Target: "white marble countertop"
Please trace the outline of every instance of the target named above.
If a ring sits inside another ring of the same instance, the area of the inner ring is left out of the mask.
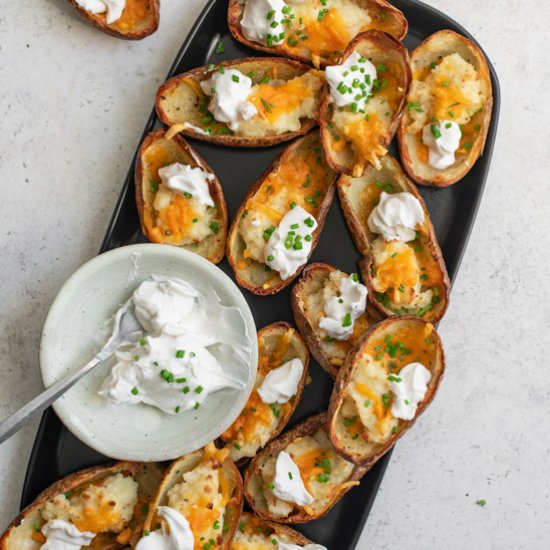
[[[419,549],[525,549],[550,547],[550,529],[548,525],[550,462],[550,387],[548,351],[550,347],[550,276],[550,202],[546,172],[550,131],[550,53],[547,42],[550,6],[535,0],[503,0],[496,2],[433,0],[429,3],[447,12],[476,36],[495,64],[503,91],[499,135],[487,188],[467,252],[453,291],[452,305],[440,328],[448,356],[447,374],[437,399],[395,451],[359,547]],[[39,335],[47,310],[61,284],[77,267],[97,253],[158,86],[166,74],[186,34],[206,0],[163,0],[161,30],[146,41],[131,43],[107,37],[80,21],[66,0],[4,2],[0,14],[0,202],[1,206],[0,239],[2,275],[0,283],[0,418],[15,410],[42,389],[37,362]],[[37,426],[36,421],[0,447],[0,531],[17,513],[23,479]],[[488,501],[484,508],[475,504],[478,498]]]

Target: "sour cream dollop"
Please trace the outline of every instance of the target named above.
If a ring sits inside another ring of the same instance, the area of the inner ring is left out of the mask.
[[[300,546],[293,544],[289,543],[285,543],[281,541],[278,541],[278,550],[327,550],[327,548],[321,545],[317,544],[308,544],[304,546]]]
[[[458,124],[452,121],[444,120],[424,126],[422,134],[422,141],[429,149],[429,164],[432,168],[443,170],[451,166],[455,161],[455,152],[459,147],[462,133]]]
[[[285,214],[276,230],[272,234],[265,248],[265,263],[271,268],[277,271],[283,280],[287,279],[296,273],[299,268],[306,263],[312,248],[313,234],[318,225],[314,217],[300,206],[296,206]]]
[[[99,394],[114,403],[145,404],[154,406],[168,414],[176,414],[192,408],[198,408],[210,394],[224,388],[241,389],[250,360],[251,349],[250,340],[243,315],[239,309],[221,304],[217,295],[212,289],[200,291],[182,280],[153,275],[150,281],[144,281],[134,292],[132,299],[137,319],[146,331],[136,344],[119,346],[115,354],[118,361],[102,384]],[[224,368],[219,362],[216,357],[224,357]]]
[[[331,96],[337,106],[342,107],[356,103],[357,110],[362,111],[365,109],[366,103],[372,92],[372,88],[377,76],[376,68],[371,62],[354,51],[348,57],[342,64],[330,66],[326,67],[325,73],[330,89]]]
[[[276,461],[273,493],[276,497],[288,502],[294,503],[300,506],[310,505],[314,501],[314,497],[307,491],[301,477],[299,468],[286,451],[281,451],[278,456]]]
[[[47,522],[42,528],[42,534],[46,537],[47,541],[40,547],[40,550],[79,550],[83,547],[90,545],[96,534],[92,532],[80,532],[75,525],[64,520],[56,519]]]
[[[373,210],[368,219],[368,227],[373,233],[377,233],[383,236],[384,240],[389,241],[401,241],[408,242],[416,239],[416,226],[424,222],[425,216],[419,200],[410,193],[405,192],[392,194],[382,192],[379,203]]]
[[[296,395],[300,381],[302,377],[304,366],[302,362],[299,358],[294,358],[281,366],[268,372],[262,383],[257,391],[262,401],[267,404],[278,403],[283,404],[288,402],[292,397]]]
[[[226,68],[223,73],[216,70],[210,78],[200,83],[202,89],[211,99],[209,106],[209,110],[217,121],[227,123],[232,131],[237,130],[240,122],[253,118],[257,113],[257,109],[252,103],[247,100],[251,93],[252,87],[252,80],[247,76],[235,69]]]
[[[107,12],[106,19],[106,24],[111,24],[118,20],[121,17],[126,4],[126,0],[77,0],[77,4],[89,12],[94,14],[98,14]]]
[[[425,397],[429,383],[431,379],[431,373],[425,366],[418,362],[414,362],[402,368],[396,377],[399,381],[391,381],[390,384],[394,397],[392,408],[392,415],[396,418],[404,420],[412,420],[415,416],[418,405]]]
[[[193,167],[179,163],[175,163],[159,169],[158,173],[164,186],[168,189],[183,196],[190,195],[200,203],[214,208],[214,202],[210,194],[208,183],[214,180],[214,176],[210,174],[200,167]]]
[[[281,21],[287,17],[282,10],[288,7],[283,0],[248,0],[245,4],[243,16],[240,23],[242,31],[245,37],[250,40],[266,44],[268,35],[271,36],[272,43],[276,43],[280,42],[280,34],[285,30]],[[271,26],[273,22],[277,23],[276,27]]]
[[[162,527],[162,531],[157,530],[152,532],[148,535],[141,538],[136,545],[136,550],[194,550],[194,536],[192,532],[188,521],[183,515],[173,508],[166,506],[160,506],[156,509],[158,514],[166,523],[168,530],[163,522]]]
[[[355,321],[365,312],[367,295],[367,288],[362,284],[350,277],[342,278],[339,284],[339,295],[331,298],[325,304],[324,310],[326,315],[319,320],[319,327],[325,331],[329,336],[338,340],[346,340],[352,335]]]

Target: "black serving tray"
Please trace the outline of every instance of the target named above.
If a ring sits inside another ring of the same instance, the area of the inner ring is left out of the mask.
[[[476,215],[489,169],[496,133],[500,101],[498,79],[491,65],[494,100],[493,114],[484,155],[460,183],[446,189],[420,188],[421,193],[427,204],[443,253],[451,279],[456,276]],[[50,408],[44,414],[30,459],[22,496],[22,506],[29,504],[39,492],[60,478],[78,469],[106,462],[107,458],[86,447],[63,426]],[[334,550],[353,550],[356,546],[392,453],[386,453],[363,479],[360,486],[353,489],[323,518],[297,528],[309,538]],[[168,78],[195,67],[228,59],[262,54],[251,50],[233,39],[227,25],[227,0],[210,0],[185,41],[169,73]],[[193,145],[218,175],[224,189],[230,217],[234,214],[249,189],[284,146],[260,149],[231,149],[191,140]],[[337,199],[335,199],[318,246],[311,261],[324,261],[348,272],[357,271],[356,263],[360,258],[346,227]],[[144,242],[134,202],[133,160],[100,252],[131,244]],[[417,0],[394,0],[393,4],[405,13],[410,25],[409,33],[404,42],[410,51],[429,35],[441,29],[452,29],[473,39],[467,31],[447,16]],[[333,382],[316,363],[311,363],[313,382],[305,390],[302,401],[292,418],[291,425],[326,408]],[[289,289],[275,296],[258,297],[244,291],[258,327],[280,320],[293,321],[289,301]],[[161,124],[153,111],[144,131],[144,135]],[[219,39],[225,45],[225,54],[217,55],[214,51]],[[220,265],[221,269],[234,277],[225,259]],[[396,155],[395,144],[392,153]]]

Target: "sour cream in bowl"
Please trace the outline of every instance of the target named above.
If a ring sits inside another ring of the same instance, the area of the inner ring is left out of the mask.
[[[119,347],[112,357],[89,373],[54,404],[56,413],[71,432],[86,444],[104,455],[121,460],[144,461],[170,460],[202,447],[225,431],[239,415],[246,402],[254,381],[257,367],[257,341],[254,321],[246,301],[238,288],[220,269],[196,254],[167,245],[139,244],[120,248],[98,256],[80,268],[63,286],[51,307],[43,329],[40,351],[40,364],[43,381],[46,387],[93,357],[111,335],[113,317],[123,304],[131,300],[143,332],[138,341]]]

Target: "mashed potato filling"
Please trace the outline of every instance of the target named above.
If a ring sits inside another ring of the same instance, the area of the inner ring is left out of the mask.
[[[103,481],[88,486],[81,490],[58,495],[45,504],[42,514],[45,521],[59,519],[71,522],[82,532],[89,531],[97,533],[106,532],[119,532],[126,526],[132,517],[134,507],[137,502],[137,481],[120,473],[109,477]]]

